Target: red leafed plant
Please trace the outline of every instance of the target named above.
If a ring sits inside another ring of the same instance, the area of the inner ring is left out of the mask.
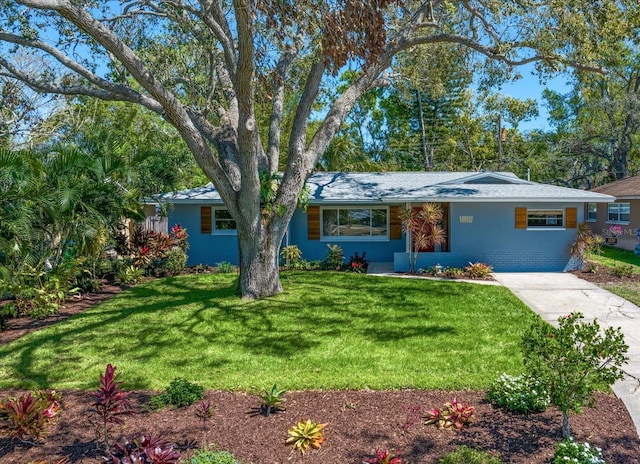
[[[365,459],[364,463],[369,464],[403,464],[402,458],[400,456],[400,450],[394,450],[390,451],[388,450],[383,450],[377,449],[375,452],[376,456],[366,459]]]
[[[100,374],[100,385],[99,389],[91,394],[95,400],[92,405],[95,409],[94,414],[98,416],[98,422],[96,426],[98,433],[98,438],[103,437],[105,450],[109,450],[108,443],[109,424],[112,423],[122,424],[123,422],[119,416],[132,413],[131,406],[128,397],[130,393],[122,391],[120,387],[123,382],[117,381],[118,375],[115,374],[116,367],[108,364],[104,375]]]
[[[441,409],[434,408],[427,412],[425,424],[436,424],[439,428],[454,429],[452,428],[460,429],[471,424],[474,414],[475,408],[466,403],[459,402],[455,397],[452,402],[447,402]]]
[[[158,436],[147,436],[141,435],[130,441],[128,440],[121,444],[116,444],[114,453],[110,455],[112,464],[176,464],[180,458],[180,453],[174,449],[175,445],[166,441]]]
[[[18,397],[10,398],[5,402],[0,402],[0,433],[4,434],[10,438],[15,438],[24,441],[28,438],[35,440],[41,439],[45,434],[50,423],[60,410],[60,402],[61,395],[55,392],[38,391],[33,394],[29,392]]]

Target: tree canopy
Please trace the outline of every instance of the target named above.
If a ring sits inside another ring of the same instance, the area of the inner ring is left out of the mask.
[[[40,93],[91,97],[140,105],[157,114],[174,127],[220,195],[237,223],[240,261],[239,293],[252,299],[281,291],[277,265],[278,250],[307,178],[359,98],[372,88],[388,83],[396,55],[414,47],[435,47],[439,44],[454,44],[466,50],[480,63],[486,63],[482,74],[488,81],[508,77],[511,67],[536,61],[539,71],[546,74],[566,67],[603,73],[632,32],[638,30],[640,5],[634,0],[521,0],[506,2],[499,0],[368,1],[364,0],[177,0],[158,2],[147,0],[99,1],[51,0],[0,0],[0,74]],[[345,69],[353,70],[354,78],[339,92],[327,92],[336,74]],[[38,69],[26,69],[17,56],[38,59]],[[283,173],[277,182],[270,182],[277,170]],[[268,188],[261,184],[261,179],[268,179]]]

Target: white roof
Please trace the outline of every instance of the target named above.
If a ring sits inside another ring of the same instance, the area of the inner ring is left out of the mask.
[[[310,204],[331,203],[391,203],[437,201],[463,202],[612,202],[614,197],[594,192],[526,181],[517,177],[513,173],[497,172],[396,172],[362,173],[318,172],[309,177],[307,184],[310,189]],[[221,203],[221,199],[211,183],[205,186],[161,195],[160,201],[176,203]]]

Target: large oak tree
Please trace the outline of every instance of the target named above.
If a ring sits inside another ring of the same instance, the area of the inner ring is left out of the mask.
[[[32,89],[49,94],[80,95],[141,105],[163,116],[177,130],[237,222],[240,263],[239,294],[253,299],[281,292],[276,254],[309,174],[361,94],[385,81],[384,73],[391,68],[395,56],[411,47],[453,42],[506,67],[535,61],[548,71],[568,66],[603,71],[597,57],[610,52],[607,47],[623,39],[638,19],[636,0],[433,0],[429,1],[395,0],[125,0],[117,1],[41,0],[0,0],[0,74],[28,84]],[[346,66],[358,73],[350,85],[328,99],[322,89]],[[24,70],[13,57],[31,53],[46,63],[36,72]],[[311,135],[308,129],[311,120],[320,119]],[[273,178],[279,170],[283,175],[275,182]]]

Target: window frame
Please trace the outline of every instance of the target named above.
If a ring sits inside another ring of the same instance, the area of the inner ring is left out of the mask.
[[[211,217],[212,225],[212,235],[237,235],[237,222],[229,214],[229,218],[225,218],[219,219],[217,217],[218,212],[223,211],[228,213],[228,209],[220,207],[212,207],[212,219]],[[223,221],[235,224],[235,228],[224,229],[220,229],[216,226],[218,221]]]
[[[611,203],[608,203],[607,208],[607,217],[606,224],[619,224],[628,225],[630,222],[630,213],[631,215],[630,206],[630,202],[615,202]],[[612,215],[611,206],[616,206],[618,210],[617,215],[617,219],[611,219],[611,213]],[[629,211],[626,213],[621,213],[620,211],[625,204]],[[620,219],[622,214],[626,214],[628,217],[627,221]]]
[[[553,209],[549,208],[539,209],[531,209],[527,208],[526,213],[526,226],[527,230],[566,230],[566,213],[565,209]],[[530,214],[537,212],[550,212],[561,213],[562,218],[561,219],[562,222],[561,225],[551,225],[547,223],[546,225],[530,225],[530,218],[531,220]]]
[[[324,206],[320,208],[320,240],[325,242],[338,241],[350,242],[364,241],[373,242],[390,241],[390,210],[389,206]],[[369,235],[325,235],[325,211],[335,211],[336,217],[339,221],[341,210],[369,210]],[[373,227],[372,222],[373,220],[373,210],[383,210],[386,216],[385,235],[372,235]]]
[[[587,213],[586,222],[597,222],[597,220],[598,204],[594,202],[588,202],[587,205]],[[592,209],[593,205],[595,207],[593,211]],[[592,218],[592,214],[593,212],[593,216]]]

